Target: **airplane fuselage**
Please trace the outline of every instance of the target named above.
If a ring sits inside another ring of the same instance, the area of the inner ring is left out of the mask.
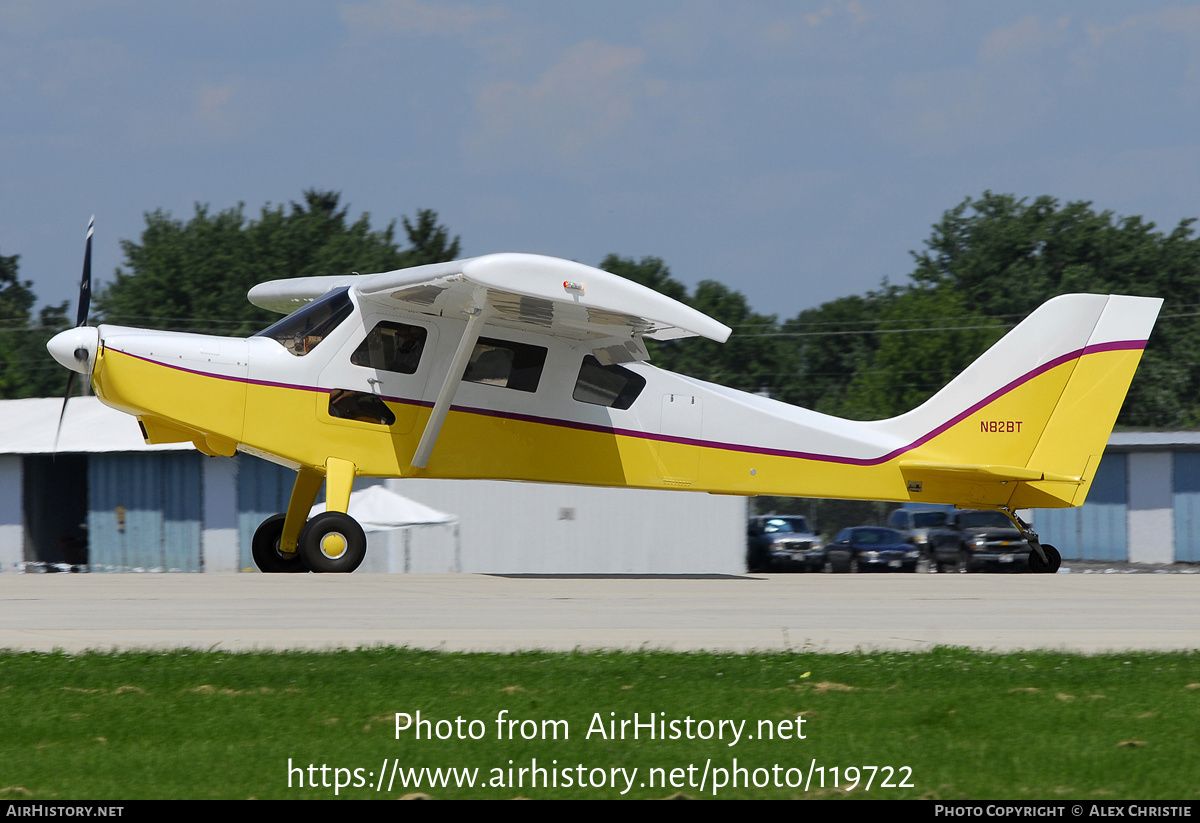
[[[913,486],[911,464],[963,463],[963,455],[988,455],[975,461],[1024,467],[1035,453],[1054,450],[1043,434],[1080,361],[1102,378],[1128,381],[1136,367],[1144,341],[1079,350],[1057,361],[1033,366],[979,402],[948,405],[908,421],[848,421],[668,372],[641,361],[612,366],[643,381],[627,409],[579,398],[584,360],[604,341],[577,341],[484,322],[480,340],[513,345],[520,357],[542,358],[517,386],[484,375],[461,383],[426,467],[413,467],[413,456],[468,321],[383,310],[355,297],[351,313],[302,355],[268,335],[241,339],[100,326],[102,341],[92,378],[96,394],[106,403],[138,416],[149,442],[190,441],[209,454],[251,453],[296,468],[323,468],[331,454],[352,463],[359,476],[481,478],[689,490],[748,495],[767,494],[999,505],[1070,505],[1082,483],[980,483],[977,478],[933,477]],[[408,374],[354,362],[370,332],[383,322],[424,330],[423,348]],[[1072,421],[1084,425],[1116,413],[1080,399]],[[391,413],[388,421],[360,412],[373,396]],[[1081,477],[1089,466],[1078,457],[1065,473]],[[335,403],[345,397],[361,400],[349,415]]]

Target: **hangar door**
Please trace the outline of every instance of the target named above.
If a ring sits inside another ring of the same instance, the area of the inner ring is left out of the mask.
[[[202,571],[201,538],[203,504],[201,454],[194,452],[162,452],[133,454],[92,454],[88,461],[88,490],[89,564],[94,571]]]
[[[1123,561],[1128,558],[1127,537],[1127,456],[1123,453],[1106,453],[1098,466],[1096,475],[1084,505],[1076,508],[1035,510],[1034,527],[1041,541],[1055,546],[1065,559],[1077,559]]]
[[[1173,456],[1173,486],[1175,549],[1175,562],[1200,562],[1200,452],[1176,452]]]

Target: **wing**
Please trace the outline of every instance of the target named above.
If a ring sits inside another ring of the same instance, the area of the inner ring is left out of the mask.
[[[729,336],[730,328],[700,312],[632,281],[579,263],[538,255],[505,253],[368,275],[297,278],[261,283],[250,290],[248,297],[256,306],[287,313],[335,288],[349,286],[362,300],[404,311],[440,316],[465,317],[483,308],[488,324],[535,330],[570,339],[599,341],[604,338],[665,340],[698,335],[723,343]],[[634,354],[613,351],[614,362],[639,358],[640,343],[630,349]]]

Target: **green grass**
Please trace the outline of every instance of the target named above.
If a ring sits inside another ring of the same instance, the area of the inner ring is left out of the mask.
[[[476,788],[420,787],[433,797],[619,797],[621,788],[566,787],[563,770],[594,779],[599,768],[638,768],[629,797],[713,796],[713,769],[748,768],[743,780],[808,777],[812,763],[824,768],[825,790],[816,771],[808,788],[719,787],[717,797],[815,797],[963,799],[1195,799],[1200,793],[1191,759],[1200,718],[1200,654],[1149,653],[1095,656],[1044,653],[992,655],[948,648],[927,653],[733,655],[645,653],[451,654],[391,649],[332,653],[239,654],[186,652],[110,654],[0,654],[0,797],[51,800],[165,798],[332,798],[335,767],[359,770],[370,786],[341,788],[338,797],[398,798],[414,788],[374,789],[382,766],[479,769]],[[609,739],[586,735],[596,713],[606,722],[614,718],[676,720],[745,721],[742,741],[689,739]],[[396,735],[395,713],[419,711],[424,720],[482,720],[483,739],[416,740],[413,728]],[[566,721],[569,739],[498,740],[496,718],[503,709],[515,721]],[[897,785],[909,766],[911,787],[880,787],[885,771],[847,793],[845,767],[892,767]],[[288,787],[288,758],[294,766],[327,765],[329,788]],[[803,716],[805,739],[756,739],[760,720],[773,725]],[[508,785],[536,757],[538,767],[557,770],[558,787]],[[676,768],[684,786],[660,785]],[[706,762],[710,767],[704,790],[698,787]],[[487,785],[499,773],[503,787]]]

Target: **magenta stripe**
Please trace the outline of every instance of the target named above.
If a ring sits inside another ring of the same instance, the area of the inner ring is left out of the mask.
[[[452,411],[560,427],[576,430],[753,454],[785,457],[857,466],[870,466],[882,464],[922,445],[1027,382],[1052,369],[1088,354],[1126,350],[1145,350],[1146,340],[1126,340],[1086,346],[1055,358],[1011,381],[957,415],[908,444],[876,458],[858,458],[680,437],[535,415],[476,407],[452,405]],[[127,356],[157,365],[191,374],[247,384],[315,392],[328,393],[331,389],[234,377],[200,371],[157,361],[135,354],[120,352]],[[428,401],[382,395],[383,400],[395,403],[430,408],[435,404]]]

